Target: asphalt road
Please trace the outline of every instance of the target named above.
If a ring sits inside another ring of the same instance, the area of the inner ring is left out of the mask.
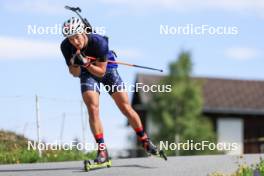
[[[91,175],[96,176],[144,176],[148,175],[155,176],[164,176],[162,175],[171,176],[205,176],[212,172],[217,171],[225,173],[230,173],[236,170],[238,163],[246,162],[248,164],[257,163],[261,155],[264,159],[264,154],[255,154],[253,155],[244,155],[243,159],[241,159],[237,156],[223,155],[201,156],[169,157],[167,161],[157,158],[149,157],[151,158],[144,158],[122,159],[113,160],[113,166],[110,168],[100,169],[87,172],[83,172],[83,162],[81,161],[53,163],[22,164],[10,165],[0,165],[0,176],[4,175],[7,176],[74,176],[87,176]]]

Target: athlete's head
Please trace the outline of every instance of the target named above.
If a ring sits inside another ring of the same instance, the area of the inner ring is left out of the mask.
[[[81,19],[73,17],[70,18],[70,19],[65,22],[64,21],[62,32],[64,36],[68,38],[71,44],[77,49],[81,49],[85,46],[86,40],[85,30],[85,26]]]

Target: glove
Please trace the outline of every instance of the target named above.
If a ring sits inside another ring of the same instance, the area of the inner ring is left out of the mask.
[[[90,59],[89,59],[85,57],[80,53],[78,54],[74,54],[70,61],[72,65],[74,65],[85,66],[90,64]]]

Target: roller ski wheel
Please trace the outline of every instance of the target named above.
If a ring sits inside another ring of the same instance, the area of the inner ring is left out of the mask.
[[[167,157],[163,150],[159,150],[155,153],[148,153],[147,152],[148,156],[152,156],[164,159],[166,161],[167,161]]]
[[[112,162],[111,160],[105,161],[107,162],[100,163],[88,160],[85,160],[84,163],[84,170],[87,172],[91,170],[103,168],[109,168],[112,166]]]
[[[107,150],[98,150],[96,159],[94,161],[86,160],[84,162],[84,170],[87,171],[95,169],[107,167],[108,168],[112,166],[112,163]]]
[[[157,153],[160,155],[158,156],[162,158],[166,161],[167,161],[167,157],[163,150],[161,150]]]

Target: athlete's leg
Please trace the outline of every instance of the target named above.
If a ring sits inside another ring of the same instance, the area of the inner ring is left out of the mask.
[[[124,90],[125,86],[117,70],[118,69],[108,69],[103,79],[102,78],[102,83],[106,86],[110,86],[111,89],[110,89],[109,93],[112,97],[120,110],[127,118],[129,122],[137,134],[140,140],[143,140],[147,138],[147,136],[144,131],[139,115],[137,113],[132,107],[129,103],[128,96],[127,92]]]
[[[98,135],[96,134],[101,134],[103,133],[103,129],[102,124],[99,117],[99,93],[95,91],[90,91],[90,90],[82,93],[82,96],[88,110],[89,118],[89,122],[91,130],[94,136]]]
[[[110,96],[111,95],[118,107],[121,111],[127,118],[130,124],[133,128],[137,134],[138,138],[142,143],[144,148],[148,153],[152,154],[157,155],[157,148],[151,141],[148,137],[142,125],[140,118],[138,114],[132,107],[129,103],[128,95],[124,88],[124,84],[121,78],[118,73],[117,69],[108,69],[102,81],[103,84],[108,86],[113,87],[109,92]]]
[[[112,96],[115,101],[115,102],[123,114],[128,118],[129,122],[134,129],[137,134],[138,138],[142,143],[144,148],[149,154],[158,155],[158,152],[157,148],[148,137],[143,128],[142,125],[139,115],[137,113],[132,107],[129,103],[128,98],[127,92],[116,92],[112,94]]]
[[[81,77],[81,86],[82,96],[85,103],[88,111],[90,128],[99,147],[98,151],[102,151],[106,149],[105,148],[103,133],[103,129],[101,121],[99,115],[99,97],[100,93],[99,88],[100,90],[100,85],[97,79],[93,76],[89,74],[86,74]]]
[[[99,93],[95,91],[84,91],[82,95],[84,101],[87,107],[89,116],[89,122],[91,130],[93,134],[98,145],[98,149],[97,156],[95,160],[95,162],[102,163],[108,161],[108,154],[104,141],[103,133],[103,129],[101,121],[99,117]]]
[[[127,92],[123,91],[121,93],[121,91],[119,92],[115,92],[111,95],[115,102],[118,107],[123,114],[127,117],[130,124],[134,129],[142,128],[142,124],[139,116],[135,110],[132,107],[129,102],[128,96]]]

